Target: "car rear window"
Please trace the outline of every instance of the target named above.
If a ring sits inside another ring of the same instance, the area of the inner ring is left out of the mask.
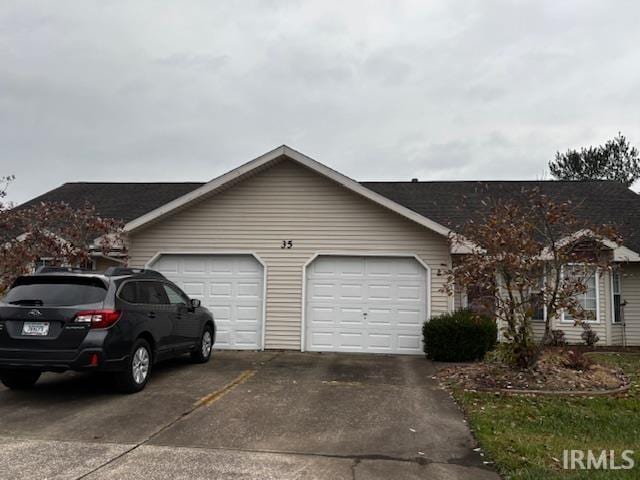
[[[46,277],[21,277],[17,279],[3,300],[5,303],[17,305],[69,306],[99,303],[104,301],[107,290],[106,285],[99,278],[57,277]]]

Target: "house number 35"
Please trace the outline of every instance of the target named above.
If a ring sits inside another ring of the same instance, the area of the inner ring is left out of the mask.
[[[292,240],[283,240],[281,245],[281,249],[290,249],[293,247],[293,243]]]

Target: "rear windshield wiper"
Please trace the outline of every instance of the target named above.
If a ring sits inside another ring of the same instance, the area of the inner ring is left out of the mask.
[[[40,306],[44,305],[43,301],[39,299],[22,299],[20,300],[10,301],[9,304],[14,305],[33,305]]]

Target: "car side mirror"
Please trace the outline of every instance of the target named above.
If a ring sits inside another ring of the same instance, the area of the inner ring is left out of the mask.
[[[192,309],[195,309],[201,306],[201,301],[198,299],[190,299],[190,305]]]

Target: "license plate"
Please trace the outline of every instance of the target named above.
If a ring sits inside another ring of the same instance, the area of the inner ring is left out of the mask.
[[[46,336],[49,331],[49,322],[24,322],[22,330],[22,335],[41,336]]]

